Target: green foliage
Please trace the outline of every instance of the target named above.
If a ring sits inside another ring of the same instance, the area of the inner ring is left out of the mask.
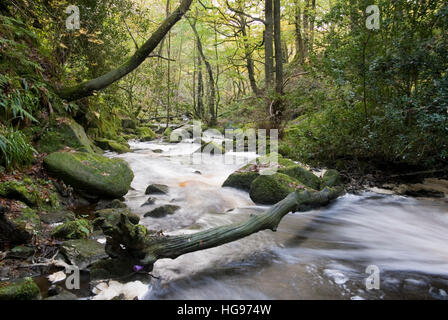
[[[9,170],[15,168],[20,168],[29,165],[33,159],[33,155],[36,151],[31,145],[26,136],[20,131],[15,130],[11,128],[5,127],[0,125],[0,165],[5,166]]]

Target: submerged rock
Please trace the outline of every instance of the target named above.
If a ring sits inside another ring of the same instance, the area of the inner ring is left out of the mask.
[[[40,298],[40,292],[39,288],[35,282],[30,278],[26,278],[13,282],[0,282],[0,300],[34,300]]]
[[[167,215],[171,215],[175,213],[176,211],[180,209],[180,207],[176,205],[171,205],[167,204],[169,205],[164,205],[156,208],[144,214],[144,217],[161,218],[166,216]]]
[[[262,204],[274,204],[282,200],[290,193],[294,191],[299,188],[304,188],[301,182],[287,175],[281,173],[277,173],[273,175],[261,175],[252,182],[249,193],[251,198],[255,203]]]
[[[153,197],[149,197],[141,206],[141,207],[151,205],[155,203],[156,199],[156,198]]]
[[[81,193],[91,197],[108,198],[119,198],[125,195],[129,189],[134,176],[132,171],[127,163],[121,159],[112,159],[97,155],[81,152],[56,152],[47,156],[44,160],[44,165],[51,175],[61,179],[67,184],[71,185],[74,189]]]
[[[95,240],[85,239],[79,239],[75,240],[70,240],[66,241],[61,244],[61,251],[63,255],[67,258],[70,264],[74,265],[78,267],[82,270],[85,269],[92,264],[97,261],[106,258],[107,256],[104,245],[99,243]]]
[[[169,189],[168,186],[161,184],[150,184],[145,191],[146,196],[147,195],[154,194],[168,194]]]

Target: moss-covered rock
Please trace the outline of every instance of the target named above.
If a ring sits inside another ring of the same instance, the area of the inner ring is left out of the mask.
[[[44,165],[50,174],[63,180],[66,184],[71,185],[74,189],[83,194],[94,197],[105,198],[119,198],[125,195],[129,189],[134,176],[132,171],[127,163],[121,159],[111,159],[98,155],[82,152],[56,152],[47,156],[44,160]]]
[[[62,223],[75,220],[75,214],[71,211],[61,209],[63,210],[53,210],[45,212],[42,212],[39,217],[41,221],[47,224]]]
[[[150,128],[146,127],[138,127],[136,130],[137,135],[138,135],[140,140],[143,141],[149,141],[154,140],[157,136]]]
[[[8,258],[19,259],[25,259],[29,257],[34,254],[34,249],[30,247],[22,245],[21,246],[17,246],[11,249],[7,256]]]
[[[296,179],[306,186],[316,190],[319,190],[320,184],[320,180],[318,177],[308,170],[300,166],[301,165],[294,164],[293,166],[289,166],[284,168],[279,168],[277,172],[282,173],[292,177]]]
[[[24,229],[24,227],[15,223],[14,220],[6,216],[5,208],[2,206],[0,206],[0,244],[5,243],[18,244],[27,243],[32,236],[31,233]]]
[[[68,239],[66,240],[75,239],[84,239],[88,238],[93,231],[93,227],[92,223],[88,220],[84,219],[79,219],[75,220],[66,222],[61,225],[57,226],[52,232],[52,236],[58,239]]]
[[[60,118],[55,125],[51,126],[44,134],[37,145],[37,149],[41,152],[49,153],[61,150],[62,149],[67,146],[80,151],[87,152],[101,152],[91,141],[86,134],[83,127],[70,118]]]
[[[81,270],[86,268],[90,265],[99,260],[106,258],[107,256],[104,245],[95,240],[87,239],[78,239],[74,240],[70,240],[66,241],[61,244],[61,250],[62,254],[66,257],[71,264],[80,268]]]
[[[95,210],[110,209],[116,209],[123,208],[127,208],[126,204],[118,199],[114,199],[112,200],[100,200],[97,204],[95,208]]]
[[[40,298],[40,292],[39,288],[35,282],[30,278],[26,278],[13,282],[0,282],[0,300],[34,300]]]
[[[111,208],[107,209],[104,209],[95,211],[95,215],[97,219],[101,220],[105,220],[109,223],[114,226],[119,223],[119,220],[117,220],[120,216],[122,214],[126,216],[132,224],[138,224],[140,220],[139,216],[131,212],[129,209],[125,208]],[[98,220],[95,220],[94,223],[97,227]]]
[[[231,174],[222,185],[224,187],[231,187],[242,190],[247,191],[249,191],[252,183],[256,178],[260,176],[258,172],[242,172],[238,171]]]
[[[261,175],[252,182],[250,189],[250,196],[252,200],[256,203],[261,204],[274,204],[284,199],[289,193],[293,192],[297,189],[305,187],[301,183],[301,182],[287,175],[281,173],[277,173],[272,175]]]
[[[172,205],[168,204],[167,205],[163,205],[152,210],[144,214],[144,217],[160,218],[165,217],[165,216],[174,214],[176,211],[180,209],[180,207],[176,205]]]
[[[18,200],[23,202],[30,206],[35,207],[41,203],[41,199],[38,192],[35,187],[31,184],[25,182],[23,181],[12,180],[0,183],[0,197],[8,198],[9,199]]]
[[[27,206],[23,203],[20,204],[21,210],[19,215],[13,219],[13,222],[19,229],[29,233],[31,235],[38,233],[40,229],[40,224],[41,222],[37,210],[31,208]]]
[[[125,142],[119,142],[112,140],[101,138],[96,138],[95,142],[97,146],[104,150],[110,150],[116,152],[120,154],[130,152],[131,150],[129,145]]]
[[[325,172],[322,178],[321,185],[321,189],[323,189],[325,187],[331,187],[338,186],[342,184],[342,178],[340,174],[337,170],[331,169]]]

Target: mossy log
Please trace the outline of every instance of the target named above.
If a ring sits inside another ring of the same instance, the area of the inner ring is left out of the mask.
[[[151,271],[154,263],[159,259],[166,258],[173,259],[184,254],[210,248],[241,239],[259,231],[268,230],[276,231],[281,219],[290,212],[305,211],[326,205],[339,196],[344,192],[342,188],[326,188],[318,192],[303,190],[293,192],[262,214],[251,216],[247,221],[209,229],[192,234],[173,236],[166,236],[159,232],[149,231],[142,225],[131,223],[125,211],[117,211],[115,215],[103,215],[96,219],[96,223],[101,226],[107,237],[106,251],[112,258],[123,258],[138,261],[144,266],[147,271]]]

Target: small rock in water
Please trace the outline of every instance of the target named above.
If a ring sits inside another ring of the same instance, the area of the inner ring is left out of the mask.
[[[165,215],[170,215],[175,213],[176,211],[180,209],[180,207],[175,205],[164,205],[154,209],[151,211],[144,214],[144,217],[161,218],[167,216]]]
[[[148,186],[145,192],[146,195],[155,194],[167,194],[169,189],[168,186],[161,184],[152,184]]]
[[[141,205],[141,207],[154,204],[156,199],[153,197],[149,197],[146,201],[146,202]]]
[[[112,280],[107,282],[102,282],[95,286],[95,289],[92,291],[97,295],[92,298],[92,300],[111,300],[118,297],[124,300],[132,300],[136,298],[142,299],[143,297],[148,290],[148,285],[143,283],[140,281],[129,282],[125,284],[120,283],[116,281]]]
[[[199,171],[197,170],[192,173],[198,174],[201,175],[203,174]]]
[[[164,151],[161,149],[155,149],[151,151],[154,153],[161,153]]]

